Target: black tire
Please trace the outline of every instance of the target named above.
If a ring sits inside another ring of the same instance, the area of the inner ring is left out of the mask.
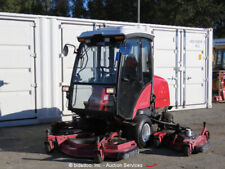
[[[134,129],[134,139],[136,142],[139,148],[143,148],[146,147],[150,139],[150,137],[152,133],[151,121],[149,117],[145,115],[140,115],[136,117],[135,120],[136,125]]]
[[[161,144],[158,138],[154,138],[153,140],[153,144],[155,148],[159,148]]]
[[[53,146],[53,150],[51,147],[49,143],[50,142],[45,142],[44,144],[46,153],[48,154],[53,152],[54,148]]]
[[[100,163],[104,161],[105,155],[104,157],[104,152],[102,148],[100,148],[100,151],[97,152],[97,153],[94,159],[94,162],[99,164]],[[100,152],[101,150],[102,151],[102,155],[101,152]]]
[[[186,156],[190,156],[191,155],[190,148],[189,146],[185,146],[184,149],[184,155]]]

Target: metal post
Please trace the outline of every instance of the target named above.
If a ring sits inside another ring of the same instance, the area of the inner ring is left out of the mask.
[[[138,9],[137,14],[138,12],[137,18],[137,22],[140,23],[140,0],[138,0],[138,4],[137,9],[138,7],[137,11]]]

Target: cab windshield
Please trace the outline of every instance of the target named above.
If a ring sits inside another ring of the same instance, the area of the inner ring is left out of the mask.
[[[87,83],[114,84],[115,82],[116,76],[116,72],[119,56],[119,49],[121,42],[117,42],[108,44],[105,42],[99,42],[91,45],[89,45],[85,43],[81,44],[79,53],[76,59],[76,63],[74,73],[73,82],[78,83]]]

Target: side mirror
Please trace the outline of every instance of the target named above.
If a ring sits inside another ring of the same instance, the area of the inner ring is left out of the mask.
[[[65,45],[63,49],[62,54],[65,56],[67,56],[69,52],[69,49],[67,45]]]
[[[69,47],[70,45],[73,49],[73,54],[76,53],[77,53],[76,46],[75,46],[71,44],[65,44],[63,49],[62,52],[63,55],[66,56],[69,54]]]

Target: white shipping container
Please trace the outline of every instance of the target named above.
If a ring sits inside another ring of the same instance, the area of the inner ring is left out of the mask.
[[[77,36],[82,32],[105,26],[143,26],[147,31],[155,36],[154,47],[154,56],[155,74],[164,78],[169,82],[170,96],[170,100],[174,110],[204,108],[210,108],[212,105],[212,35],[213,30],[209,28],[210,29],[144,24],[84,19],[30,15],[7,13],[0,13],[0,114],[0,126],[7,126],[31,124],[47,122],[58,120],[70,120],[73,113],[67,110],[67,101],[65,95],[62,91],[62,85],[69,85],[75,56],[71,54],[65,57],[61,54],[63,46],[67,43],[75,44],[78,48]]]

